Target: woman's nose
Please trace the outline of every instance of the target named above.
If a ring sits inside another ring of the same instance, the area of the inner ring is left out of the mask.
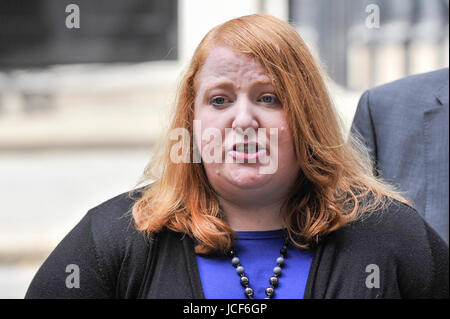
[[[232,126],[233,129],[241,128],[243,131],[249,128],[258,129],[259,125],[254,113],[254,107],[249,99],[242,98],[237,101],[235,105],[235,111]]]

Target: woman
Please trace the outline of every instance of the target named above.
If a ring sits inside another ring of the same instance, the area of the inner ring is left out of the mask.
[[[290,25],[271,16],[258,14],[231,20],[211,30],[198,46],[182,82],[176,110],[168,140],[160,155],[147,168],[144,178],[155,182],[132,193],[120,195],[92,209],[49,256],[35,277],[27,293],[28,298],[62,297],[87,298],[448,298],[448,247],[399,194],[373,176],[369,162],[354,145],[345,141],[321,76],[304,42]]]

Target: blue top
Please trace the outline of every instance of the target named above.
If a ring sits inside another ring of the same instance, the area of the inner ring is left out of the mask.
[[[236,231],[238,238],[234,243],[235,252],[245,270],[245,274],[249,279],[249,285],[254,291],[254,298],[261,299],[266,297],[265,289],[270,286],[269,279],[273,274],[273,269],[276,265],[276,260],[280,255],[280,250],[283,245],[283,230],[274,230],[270,231]],[[244,288],[240,283],[240,278],[231,262],[231,257],[220,255],[196,255],[197,262],[205,298],[210,299],[246,299]],[[313,255],[312,251],[305,251],[291,244],[287,250],[287,254],[278,285],[272,298],[277,299],[302,299],[303,297]]]

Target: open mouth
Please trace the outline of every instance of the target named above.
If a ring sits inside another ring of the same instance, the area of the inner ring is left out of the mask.
[[[232,149],[230,151],[232,158],[241,162],[256,163],[256,161],[263,157],[267,155],[266,153],[266,149],[260,145],[256,142],[249,142],[247,143],[238,143],[234,144]]]
[[[233,146],[233,151],[240,152],[238,153],[254,154],[259,152],[260,148],[258,144],[259,143],[238,143]]]

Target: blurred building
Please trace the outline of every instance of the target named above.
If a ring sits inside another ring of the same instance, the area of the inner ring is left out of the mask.
[[[306,0],[296,1],[290,1],[290,15],[292,20],[298,27],[299,32],[313,48],[317,50],[329,73],[336,82],[345,87],[360,90],[397,79],[409,75],[434,70],[448,65],[449,11],[449,2],[442,0],[342,0],[338,1],[320,0]]]
[[[173,60],[177,58],[177,51],[175,47],[177,42],[177,0],[153,1],[130,0],[126,1],[116,0],[79,0],[75,1],[65,0],[37,0],[25,1],[3,0],[0,4],[0,66],[3,70],[15,68],[42,67],[58,64],[93,63],[132,62],[139,62],[164,59]],[[70,12],[66,12],[66,7],[70,4],[77,4],[80,9],[80,19],[82,27],[75,29],[67,28],[65,21]]]

